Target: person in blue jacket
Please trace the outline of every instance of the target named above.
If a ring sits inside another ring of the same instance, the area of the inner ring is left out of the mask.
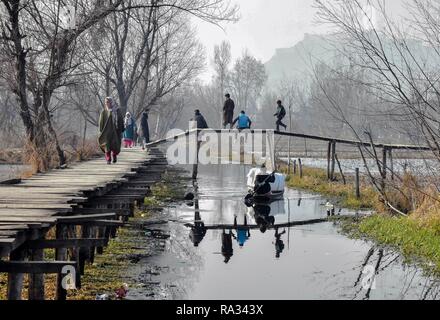
[[[238,130],[249,129],[251,128],[252,122],[249,117],[245,114],[245,111],[241,111],[240,115],[233,121],[233,126],[238,122],[237,128]]]

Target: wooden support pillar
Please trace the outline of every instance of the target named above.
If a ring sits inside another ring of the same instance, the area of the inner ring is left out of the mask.
[[[195,158],[195,162],[193,165],[193,172],[192,176],[193,180],[196,180],[198,176],[199,155],[199,154],[201,143],[201,141],[199,141],[199,131],[197,131],[196,134],[196,148],[195,152],[196,152]]]
[[[382,151],[383,151],[382,168],[382,176],[383,180],[386,180],[387,178],[387,154],[388,148],[386,147],[384,147]]]
[[[67,297],[67,292],[65,288],[63,288],[62,282],[65,275],[61,273],[57,273],[57,278],[56,299],[60,301],[65,301]],[[60,224],[56,226],[56,239],[58,240],[67,239],[68,235],[67,226]],[[65,248],[57,248],[55,252],[56,261],[66,261],[67,259],[67,249]]]
[[[339,160],[337,154],[335,156],[336,162],[337,162],[340,173],[343,180],[344,185],[346,185],[346,179],[344,174]]]
[[[293,162],[293,174],[296,175],[297,173],[297,162],[295,159]]]
[[[78,253],[77,259],[79,263],[79,271],[80,275],[84,275],[85,265],[86,260],[89,260],[90,256],[90,249],[88,248],[82,247],[84,248],[79,248]],[[84,224],[81,228],[81,238],[88,238],[90,234],[90,227]]]
[[[361,196],[360,191],[360,175],[359,168],[356,168],[355,171],[355,190],[357,199],[360,199]]]
[[[89,260],[88,260],[90,264],[92,264],[94,263],[95,253],[95,247],[93,246],[89,248]],[[96,238],[97,236],[97,228],[95,227],[90,227],[89,229],[89,233],[88,238]]]
[[[37,273],[33,274],[29,274],[29,279],[28,300],[45,300],[45,294],[44,281],[45,275],[41,273]],[[44,249],[33,249],[31,252],[31,261],[44,261]]]
[[[22,300],[22,292],[23,286],[24,274],[20,274],[8,273],[8,281],[7,294],[8,300]],[[18,248],[10,253],[10,261],[24,261],[26,257],[27,251],[22,248]]]
[[[99,227],[98,230],[97,237],[100,238],[104,238],[108,239],[107,234],[106,232],[108,228],[106,227]],[[98,255],[102,255],[104,251],[104,247],[100,246],[96,248],[96,252]]]
[[[75,284],[77,289],[81,289],[81,267],[84,267],[84,265],[81,265],[80,254],[80,249],[81,248],[77,247],[73,249],[73,250],[76,263],[76,282]]]
[[[331,164],[331,181],[333,181],[335,180],[335,176],[336,160],[336,143],[334,140],[332,143],[332,147]]]
[[[332,143],[331,140],[328,144],[327,157],[327,177],[329,181],[331,178],[331,157]]]
[[[302,160],[300,159],[298,159],[299,167],[299,173],[301,180],[303,176],[303,173]]]

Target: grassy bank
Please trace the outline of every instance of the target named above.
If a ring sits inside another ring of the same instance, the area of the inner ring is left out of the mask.
[[[327,174],[326,170],[316,168],[304,167],[303,170],[303,176],[301,179],[299,175],[289,175],[287,181],[287,185],[292,188],[314,192],[334,199],[340,206],[352,209],[373,209],[378,208],[380,204],[378,200],[378,196],[374,189],[365,182],[361,182],[361,198],[357,200],[353,178],[347,176],[347,184],[345,185],[341,182],[342,178],[337,175],[337,181],[333,182],[329,182],[327,178]],[[283,168],[284,172],[288,172],[286,168]]]
[[[375,214],[375,215],[358,219],[344,219],[339,221],[343,232],[353,238],[363,238],[372,239],[379,244],[393,247],[401,252],[407,262],[416,262],[421,264],[424,269],[437,275],[440,276],[440,235],[438,225],[432,225],[428,226],[424,225],[418,220],[411,217],[395,217],[384,214]]]
[[[379,244],[393,247],[400,251],[407,260],[421,262],[426,269],[440,275],[440,207],[430,196],[419,200],[417,208],[406,217],[402,216],[394,216],[385,211],[376,191],[364,180],[361,184],[361,199],[356,199],[353,177],[347,177],[347,185],[342,184],[341,176],[337,176],[337,182],[328,182],[326,170],[304,167],[302,179],[297,175],[290,175],[287,182],[289,187],[318,193],[333,199],[340,206],[352,209],[370,209],[376,212],[372,216],[342,219],[338,220],[344,233],[354,238],[362,238],[372,240]]]

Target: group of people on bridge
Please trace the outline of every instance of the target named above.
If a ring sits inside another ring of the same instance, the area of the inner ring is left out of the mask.
[[[104,102],[105,106],[100,115],[99,122],[99,133],[98,142],[101,149],[105,154],[105,157],[108,164],[117,163],[117,157],[121,151],[122,144],[123,142],[125,148],[133,148],[140,140],[143,150],[146,146],[150,141],[148,119],[148,111],[143,111],[138,127],[136,119],[128,111],[124,118],[121,110],[111,97],[107,97]]]
[[[227,129],[229,125],[229,129],[233,129],[236,124],[236,129],[241,130],[250,129],[252,125],[252,121],[245,111],[241,111],[238,117],[234,118],[235,102],[231,98],[230,94],[227,93],[225,96],[226,99],[224,103],[223,110],[223,129]],[[276,118],[276,130],[280,132],[280,126],[287,130],[287,126],[282,121],[286,115],[286,108],[282,105],[282,101],[278,99],[276,112],[274,115]],[[198,108],[195,112],[195,117],[191,120],[197,122],[197,129],[207,129],[208,125],[206,120]]]
[[[136,120],[130,112],[126,113],[124,118],[121,110],[111,97],[106,97],[104,104],[105,106],[100,115],[99,122],[99,133],[98,142],[101,149],[105,154],[106,161],[109,164],[117,162],[117,157],[121,151],[122,142],[125,148],[131,148],[137,145],[139,138],[143,150],[150,141],[148,119],[148,111],[145,110],[142,114],[138,126]],[[245,111],[241,111],[238,117],[234,118],[235,103],[231,98],[230,94],[225,94],[226,99],[223,108],[223,129],[227,128],[232,129],[236,125],[238,130],[250,129],[252,125],[252,121]],[[276,118],[276,130],[280,132],[280,126],[287,130],[287,126],[282,121],[286,115],[286,111],[280,100],[277,103],[276,113],[274,115]],[[195,114],[192,120],[196,123],[197,129],[207,129],[209,128],[206,120],[199,110],[195,110]]]

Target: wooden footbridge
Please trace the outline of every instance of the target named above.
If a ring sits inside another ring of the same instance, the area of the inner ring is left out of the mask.
[[[150,191],[149,186],[159,180],[166,169],[167,164],[164,154],[156,148],[152,148],[147,151],[136,149],[127,149],[122,152],[117,164],[107,165],[102,158],[72,165],[67,168],[36,175],[23,181],[13,181],[8,184],[0,185],[0,273],[8,273],[8,299],[21,300],[24,274],[29,274],[28,299],[33,300],[41,300],[45,298],[44,287],[44,274],[58,274],[56,298],[60,300],[66,299],[66,289],[62,284],[67,274],[74,270],[76,287],[81,285],[80,275],[84,273],[85,262],[93,262],[94,255],[102,253],[110,238],[116,236],[116,228],[122,226],[133,213],[135,202],[143,199]],[[56,249],[55,261],[45,261],[44,249]]]

